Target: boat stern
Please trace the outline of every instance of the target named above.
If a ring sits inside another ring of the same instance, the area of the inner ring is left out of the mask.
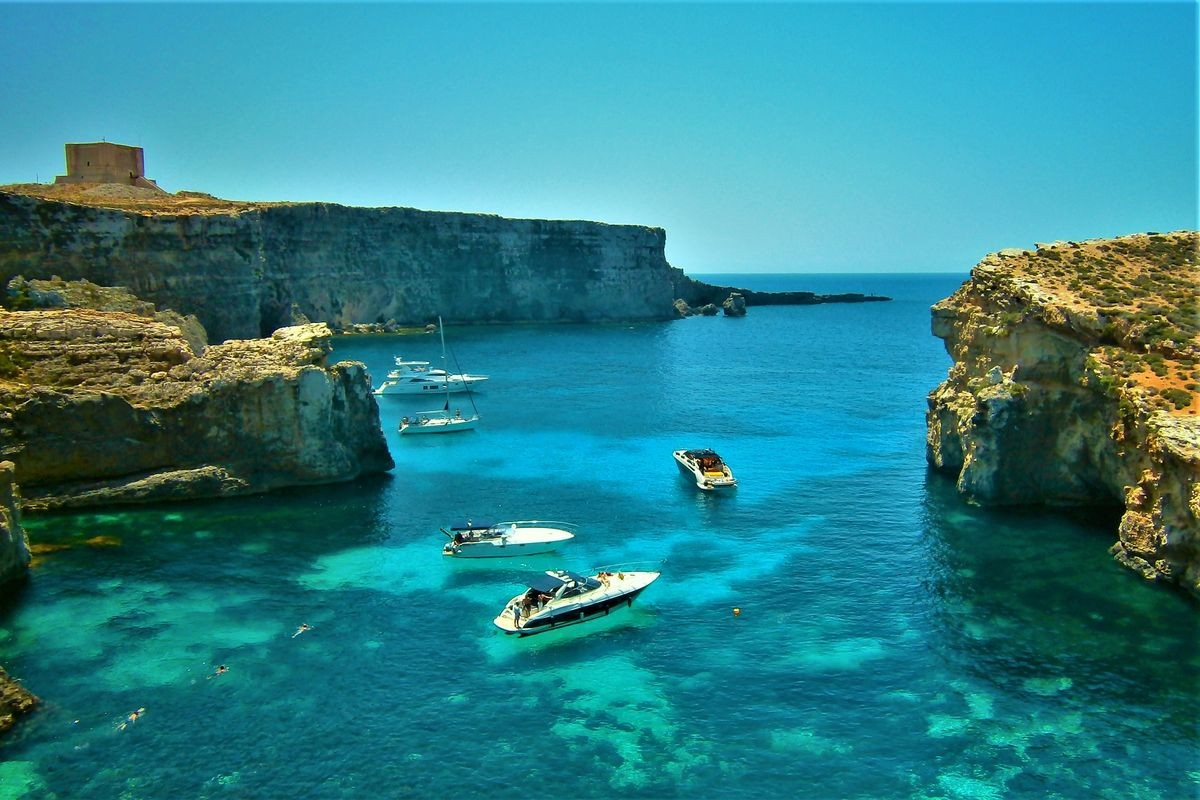
[[[523,595],[518,595],[510,600],[505,606],[503,610],[494,618],[493,622],[495,626],[507,634],[519,634],[523,632],[520,623],[524,619],[517,616],[516,610],[521,602]]]

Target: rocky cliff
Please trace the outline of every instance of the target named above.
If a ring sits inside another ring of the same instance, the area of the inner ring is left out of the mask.
[[[956,475],[959,490],[983,503],[1109,504],[1124,509],[1113,554],[1148,578],[1177,583],[1200,596],[1200,292],[1197,285],[1198,233],[1179,232],[1037,246],[1036,251],[1007,250],[985,257],[957,293],[933,307],[933,333],[943,339],[954,361],[947,380],[929,395],[927,453],[931,465]]]
[[[690,304],[719,303],[729,296],[729,287],[710,287],[669,266],[665,257],[665,232],[659,228],[580,221],[509,219],[491,215],[424,211],[408,208],[355,208],[323,203],[253,203],[226,201],[190,191],[169,195],[123,186],[25,184],[0,188],[0,284],[14,277],[86,279],[98,284],[123,287],[158,306],[197,316],[214,341],[261,336],[298,321],[321,321],[340,331],[363,325],[424,325],[440,315],[449,323],[671,319],[676,316],[673,301],[682,297]],[[747,304],[849,302],[873,299],[857,295],[744,293]]]
[[[29,278],[63,277],[128,288],[141,299],[199,318],[214,341],[265,335],[301,316],[339,329],[358,323],[425,324],[441,314],[447,322],[636,319],[669,319],[673,314],[673,274],[664,257],[665,232],[658,228],[576,221],[517,220],[479,214],[429,212],[405,208],[351,208],[325,203],[176,207],[163,211],[127,210],[0,192],[0,282],[21,274]]]
[[[14,465],[7,461],[0,461],[0,592],[5,591],[11,584],[24,578],[31,560],[29,544],[20,522],[19,499],[14,480]],[[0,736],[15,724],[17,717],[31,712],[39,700],[13,679],[0,667]]]
[[[0,461],[0,587],[24,577],[31,559],[28,541],[20,522],[19,496],[15,482],[15,468],[11,461]]]
[[[198,356],[181,329],[138,314],[69,308],[52,310],[0,311],[0,456],[15,462],[26,510],[252,493],[283,486],[346,480],[393,467],[379,424],[378,411],[363,365],[351,362],[327,365],[331,333],[324,324],[284,328],[265,339],[212,345]]]

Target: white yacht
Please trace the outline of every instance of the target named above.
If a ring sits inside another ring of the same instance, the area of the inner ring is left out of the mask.
[[[548,570],[544,574],[535,576],[529,581],[527,590],[509,600],[504,609],[494,620],[494,624],[507,634],[525,636],[576,624],[607,615],[620,607],[631,605],[634,599],[662,573],[645,571],[621,572],[602,572],[587,577],[560,570]]]
[[[398,430],[401,435],[444,433],[473,430],[479,420],[478,414],[463,416],[461,409],[451,413],[448,408],[419,412],[409,416],[402,417]]]
[[[464,523],[440,530],[451,540],[443,546],[443,555],[464,558],[489,558],[538,554],[552,551],[559,545],[573,538],[574,534],[567,523],[538,521],[474,522],[468,520]]]
[[[397,356],[394,361],[395,365],[381,385],[373,390],[375,395],[403,394],[413,395],[434,393],[441,394],[468,391],[479,383],[488,380],[488,376],[462,373],[453,374],[439,368],[430,368],[430,362],[426,361],[406,360]]]
[[[716,452],[710,449],[674,450],[673,455],[682,473],[693,479],[697,487],[705,491],[711,491],[717,489],[731,489],[738,485],[732,471]]]

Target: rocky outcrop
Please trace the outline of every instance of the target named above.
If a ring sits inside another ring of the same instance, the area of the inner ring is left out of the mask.
[[[762,292],[736,287],[709,284],[686,276],[679,270],[675,270],[675,297],[682,300],[686,305],[694,307],[708,305],[720,306],[733,295],[740,295],[746,306],[787,305],[810,305],[834,303],[889,302],[889,297],[857,293],[821,294],[803,291],[795,292]]]
[[[674,302],[675,313],[680,317],[699,316],[715,316],[724,311],[725,316],[740,317],[746,315],[746,305],[744,297],[739,292],[733,292],[719,306],[714,303],[709,303],[693,309],[682,297]]]
[[[19,717],[31,713],[39,703],[38,699],[18,682],[13,679],[0,667],[0,735],[4,734],[13,727]]]
[[[13,463],[9,461],[0,461],[0,587],[23,578],[30,563],[31,557],[28,540],[21,525],[19,505],[19,493],[14,480],[15,470]]]
[[[0,283],[15,277],[85,279],[101,285],[122,286],[158,306],[197,316],[214,341],[260,336],[302,320],[326,323],[339,332],[365,325],[423,325],[441,315],[447,323],[671,319],[674,299],[682,298],[693,305],[720,304],[730,293],[729,287],[710,287],[669,266],[665,257],[665,232],[659,228],[590,222],[510,219],[490,215],[424,211],[407,208],[353,208],[330,204],[234,203],[187,193],[161,198],[124,199],[130,187],[118,187],[124,195],[106,201],[95,187],[70,196],[75,203],[54,198],[49,186],[27,185],[0,190]],[[859,295],[742,292],[748,304],[844,302],[878,299]]]
[[[253,493],[283,486],[341,481],[393,467],[379,424],[378,411],[363,364],[351,362],[328,365],[331,332],[322,324],[283,328],[266,339],[212,345],[198,356],[180,329],[137,314],[82,309],[0,312],[0,455],[15,462],[26,510]]]
[[[129,313],[150,318],[167,325],[179,328],[196,354],[201,354],[207,346],[207,333],[195,315],[183,315],[170,309],[158,311],[154,305],[138,298],[125,288],[101,286],[86,280],[65,281],[57,277],[46,280],[27,280],[21,275],[10,280],[6,289],[6,307],[17,310],[68,308],[84,308],[99,311],[113,311]]]
[[[746,304],[744,296],[740,293],[734,291],[722,304],[722,309],[725,315],[738,317],[746,315]]]
[[[1170,581],[1200,595],[1200,386],[1196,267],[1197,233],[1181,233],[1040,246],[1036,251],[1003,251],[985,258],[955,295],[933,306],[933,333],[943,339],[954,361],[947,380],[929,395],[927,453],[931,465],[956,475],[959,491],[982,503],[1109,504],[1124,510],[1113,551],[1119,560],[1149,578]]]
[[[20,522],[19,495],[14,480],[14,465],[8,461],[0,461],[0,592],[4,592],[9,586],[25,577],[31,558],[29,543]],[[0,736],[8,731],[15,723],[18,717],[31,712],[38,702],[36,698],[0,668]]]

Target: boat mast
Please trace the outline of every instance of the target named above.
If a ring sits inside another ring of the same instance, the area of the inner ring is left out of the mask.
[[[449,413],[449,379],[448,364],[446,358],[446,350],[444,336],[444,329],[441,315],[438,315],[438,327],[442,349],[442,359],[443,365],[442,370],[443,374],[442,376],[445,398],[444,411]]]

